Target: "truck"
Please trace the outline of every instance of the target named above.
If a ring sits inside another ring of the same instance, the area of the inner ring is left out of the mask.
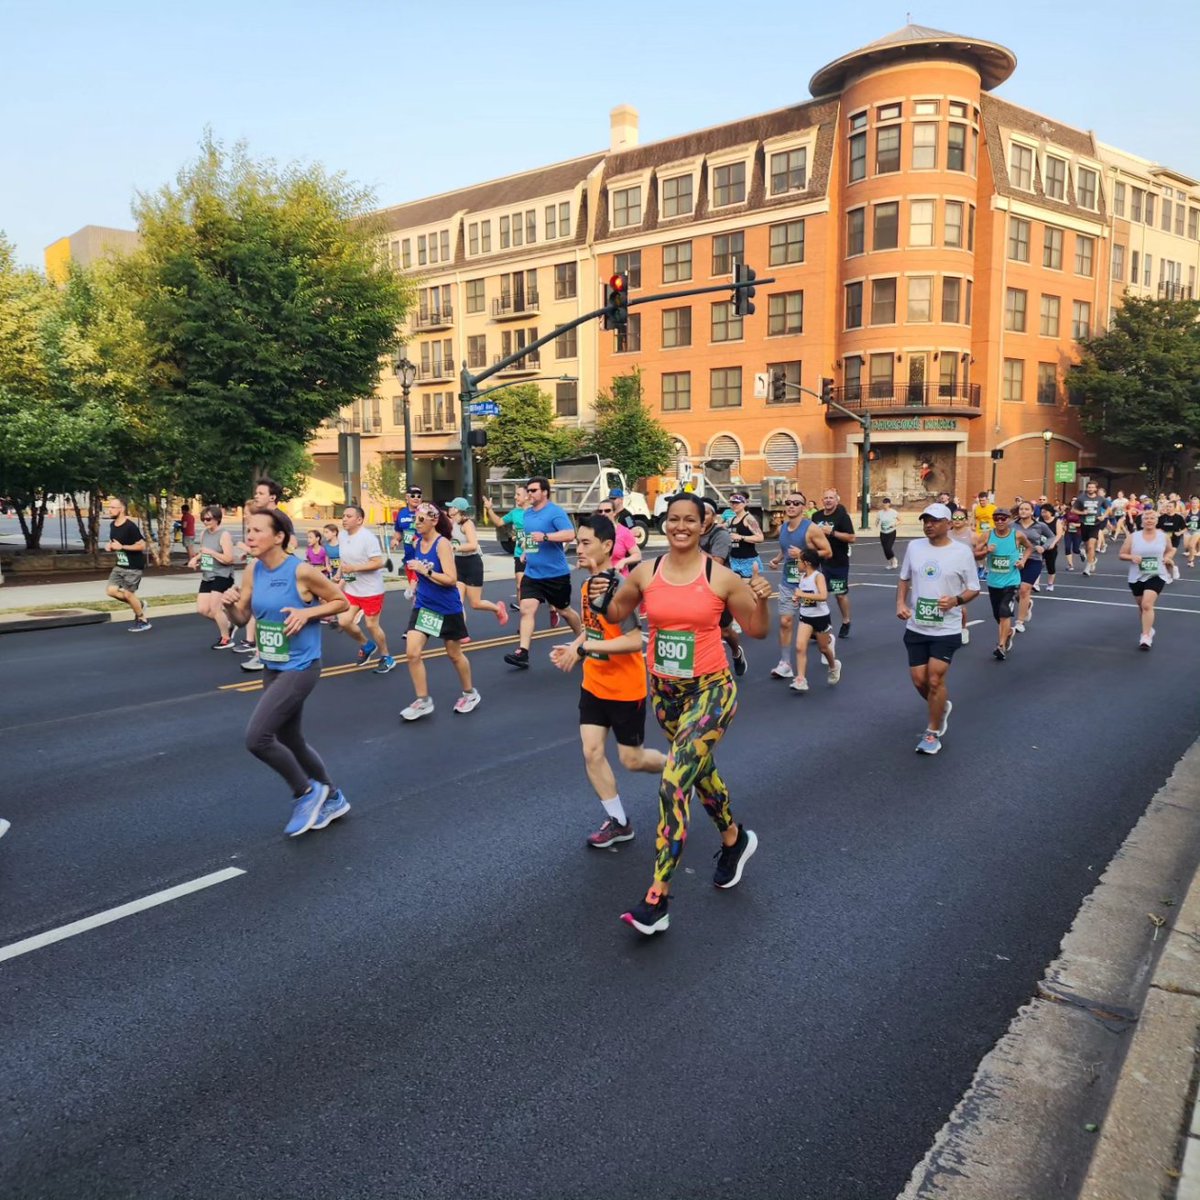
[[[554,463],[550,480],[552,502],[561,506],[573,520],[590,513],[615,489],[623,490],[625,507],[635,521],[634,534],[638,547],[645,546],[652,524],[651,514],[644,495],[631,489],[623,473],[610,462],[594,455],[562,460]],[[499,513],[505,513],[515,505],[515,488],[528,482],[528,476],[514,476],[507,474],[507,467],[492,468],[485,483],[485,492]]]
[[[747,507],[769,536],[774,534],[783,518],[783,499],[796,485],[794,481],[778,476],[767,476],[758,484],[746,484],[732,474],[733,459],[709,459],[701,461],[698,469],[681,460],[678,476],[664,481],[669,485],[657,498],[654,513],[654,527],[661,531],[670,494],[685,489],[704,499],[712,499],[721,511],[731,507],[730,496],[740,494],[747,496]]]

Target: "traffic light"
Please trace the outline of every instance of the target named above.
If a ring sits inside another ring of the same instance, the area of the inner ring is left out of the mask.
[[[734,279],[733,306],[735,315],[741,317],[752,315],[755,311],[753,300],[756,290],[753,284],[756,277],[756,271],[741,262],[734,264]],[[738,287],[737,284],[749,284],[750,286]]]
[[[603,319],[604,328],[622,332],[626,329],[628,320],[628,279],[624,273],[614,273],[605,288],[605,315]]]
[[[821,382],[821,403],[827,405],[833,403],[833,399],[834,379],[827,377],[822,377]]]
[[[771,400],[774,402],[782,402],[786,400],[787,383],[785,375],[783,371],[774,371],[771,377]]]

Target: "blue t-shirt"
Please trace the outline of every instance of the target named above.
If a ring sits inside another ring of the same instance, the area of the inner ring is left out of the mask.
[[[414,528],[415,514],[414,510],[406,506],[398,511],[394,523],[395,532],[402,538],[403,561],[407,563],[413,556],[413,546],[417,535]]]
[[[256,638],[259,654],[267,670],[297,671],[319,662],[321,657],[321,630],[318,622],[310,621],[297,633],[289,636],[282,630],[287,618],[282,609],[311,607],[321,601],[305,602],[300,595],[296,581],[297,570],[302,564],[301,559],[289,555],[273,570],[267,568],[261,560],[255,562],[252,587],[251,607],[256,623]]]
[[[794,546],[800,553],[807,548],[807,533],[812,521],[804,516],[794,533],[790,531],[786,520],[780,527],[778,537],[780,549],[783,559],[782,567],[784,583],[797,585],[803,572],[803,564],[797,559],[791,558],[788,552]]]
[[[1020,584],[1020,574],[1017,564],[1020,554],[1016,538],[1016,532],[1013,530],[1003,537],[993,531],[989,539],[987,557],[983,560],[988,572],[987,579],[989,588],[1000,588],[1015,587]]]
[[[534,542],[530,540],[532,534],[539,532],[546,534],[574,530],[574,526],[563,508],[553,503],[548,503],[538,511],[531,507],[525,510],[524,517],[526,576],[532,579],[545,579],[569,575],[570,571],[563,542]]]

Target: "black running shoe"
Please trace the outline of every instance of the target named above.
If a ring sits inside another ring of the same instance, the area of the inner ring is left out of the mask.
[[[838,637],[843,639],[851,637],[851,626],[848,621],[840,626]]]
[[[746,673],[748,666],[747,660],[744,651],[740,645],[732,650],[732,665],[735,676],[739,677],[743,677]]]
[[[522,648],[504,655],[504,661],[510,665],[524,669],[528,669],[530,665],[530,658],[528,650]]]
[[[1002,647],[997,646],[993,651],[993,657],[999,661],[1003,661],[1007,658],[1006,650]]]
[[[755,833],[739,826],[738,837],[734,844],[722,847],[714,856],[717,860],[717,866],[714,872],[713,881],[716,887],[725,889],[735,887],[740,881],[745,862],[756,852],[758,841]]]
[[[645,898],[630,910],[621,915],[621,919],[644,935],[650,936],[656,933],[666,931],[669,926],[669,895],[659,896],[657,903],[651,905]]]

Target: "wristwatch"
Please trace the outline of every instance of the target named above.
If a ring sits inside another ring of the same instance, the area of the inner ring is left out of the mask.
[[[588,656],[588,651],[585,645],[581,643],[576,647],[576,651],[578,658],[583,659]]]

